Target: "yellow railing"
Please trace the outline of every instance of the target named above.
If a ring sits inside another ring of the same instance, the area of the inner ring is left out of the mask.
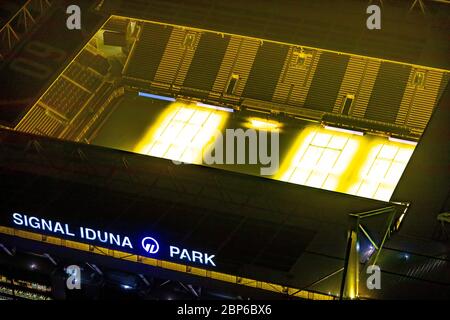
[[[173,271],[187,273],[192,275],[216,280],[245,286],[269,291],[304,299],[319,300],[334,300],[336,297],[319,293],[293,288],[271,283],[237,276],[176,263],[137,255],[101,247],[79,242],[22,230],[15,229],[10,227],[0,226],[0,233],[3,234],[54,245],[111,257],[115,258],[148,265],[155,267]]]

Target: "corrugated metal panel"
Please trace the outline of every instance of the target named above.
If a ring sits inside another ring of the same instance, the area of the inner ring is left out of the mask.
[[[230,38],[230,37],[212,33],[206,33],[202,35],[195,54],[190,65],[190,67],[185,79],[183,86],[207,91],[210,91],[212,88],[226,51]],[[205,92],[205,96],[209,95]]]
[[[365,118],[390,123],[395,123],[405,89],[409,76],[411,70],[410,66],[387,62],[383,62],[380,67],[377,78],[374,85],[367,109],[365,114]]]
[[[310,88],[304,106],[308,108],[329,112],[333,110],[338,93],[349,61],[349,57],[350,56],[327,52],[323,52],[320,59]]]
[[[285,45],[267,42],[264,42],[259,49],[254,62],[245,88],[243,94],[244,97],[267,101],[271,101],[283,67],[289,47]]]
[[[144,23],[142,32],[133,52],[132,51],[133,56],[130,60],[125,73],[130,76],[133,77],[146,80],[153,80],[170,36],[173,27],[154,24]]]
[[[426,279],[435,280],[433,275],[437,275],[441,272],[445,272],[445,269],[448,268],[449,263],[443,260],[439,259],[434,259],[430,258],[428,259],[424,259],[424,261],[420,263],[417,263],[410,267],[406,271],[406,275],[413,278],[420,279]],[[407,279],[401,279],[399,282],[405,281]]]

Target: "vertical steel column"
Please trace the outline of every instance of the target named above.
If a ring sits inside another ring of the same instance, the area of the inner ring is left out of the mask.
[[[340,291],[340,300],[345,299],[353,299],[358,297],[359,275],[359,263],[358,240],[358,235],[359,217],[354,216],[349,218],[351,219],[348,235],[346,253],[344,264],[343,274]]]

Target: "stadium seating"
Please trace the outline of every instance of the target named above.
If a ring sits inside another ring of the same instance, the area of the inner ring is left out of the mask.
[[[89,98],[90,93],[84,90],[78,86],[67,80],[63,78],[59,78],[53,85],[50,89],[43,97],[41,100],[43,103],[65,118],[69,119],[73,118]]]
[[[126,75],[129,76],[146,80],[153,80],[154,77],[157,71],[158,65],[170,36],[172,28],[164,28],[163,26],[151,24],[144,24],[142,32],[139,39],[136,44],[135,48],[132,52],[132,56],[126,71]]]
[[[76,61],[71,64],[65,72],[64,75],[77,83],[87,89],[91,92],[93,92],[100,86],[102,81],[101,77],[90,69],[83,66]]]
[[[70,136],[71,132],[68,129],[70,124],[73,120],[85,107],[90,100],[92,100],[91,107],[100,106],[102,101],[94,98],[99,97],[106,99],[105,92],[109,92],[110,85],[107,85],[103,76],[107,74],[110,67],[108,60],[103,56],[85,48],[77,57],[57,79],[37,103],[17,126],[16,129],[26,132],[45,135],[55,137],[61,137]]]
[[[64,126],[56,117],[39,105],[35,105],[29,112],[24,120],[20,122],[16,128],[21,131],[29,133],[55,137],[59,135],[63,130]]]

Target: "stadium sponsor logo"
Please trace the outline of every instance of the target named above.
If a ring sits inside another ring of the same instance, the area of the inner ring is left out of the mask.
[[[64,236],[75,237],[85,240],[92,241],[98,241],[113,246],[117,246],[123,248],[133,249],[133,245],[132,245],[129,237],[104,231],[91,229],[86,227],[80,227],[76,229],[71,228],[69,224],[42,218],[38,218],[33,216],[29,216],[19,213],[13,213],[13,223],[18,226],[26,227],[37,230],[40,230]]]
[[[165,246],[160,244],[154,237],[148,236],[143,237],[140,242],[142,249],[140,250],[133,245],[132,237],[120,234],[90,228],[81,226],[77,227],[71,226],[70,224],[48,219],[37,217],[16,212],[12,214],[12,221],[14,225],[22,227],[66,237],[71,237],[75,239],[79,239],[96,244],[102,243],[105,247],[112,248],[128,249],[139,254],[143,251],[149,255],[154,255],[158,254],[161,258],[169,258],[175,260],[209,266],[216,267],[214,260],[215,256],[210,254],[194,250],[190,250],[182,247],[171,244]]]
[[[215,262],[213,260],[215,256],[210,254],[178,247],[179,246],[169,245],[169,256],[174,259],[205,265],[216,266]],[[147,236],[142,239],[141,243],[143,250],[149,254],[153,255],[159,252],[160,246],[158,242],[152,237]]]
[[[216,265],[213,260],[213,259],[216,255],[211,255],[197,251],[192,250],[192,251],[174,246],[170,246],[170,257],[179,259],[180,260],[187,260],[187,261],[201,264],[206,265],[216,266]]]
[[[142,239],[141,243],[143,248],[146,252],[150,254],[154,254],[158,252],[159,250],[159,244],[154,238],[150,237],[146,237]]]

